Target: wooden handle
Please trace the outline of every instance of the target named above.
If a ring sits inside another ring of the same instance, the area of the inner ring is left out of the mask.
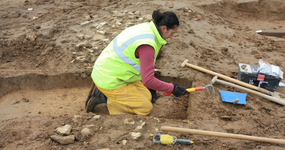
[[[179,128],[175,127],[163,126],[161,128],[162,131],[176,132],[183,133],[187,133],[197,135],[203,135],[214,136],[223,137],[239,139],[248,140],[256,141],[261,142],[265,142],[277,144],[285,144],[285,140],[281,139],[277,139],[261,137],[252,136],[237,134],[226,133],[218,132],[207,131],[191,129]]]
[[[285,105],[285,101],[277,98],[275,97],[270,96],[256,91],[240,86],[232,83],[227,82],[222,80],[216,79],[216,82],[221,84],[237,88],[238,89],[243,90],[247,92],[252,93],[267,99],[282,105]]]
[[[237,84],[253,89],[267,94],[272,95],[271,92],[265,89],[260,88],[250,84],[244,82],[239,80],[235,79],[232,78],[218,73],[205,69],[201,67],[200,67],[187,63],[184,62],[185,65],[197,70],[213,75],[223,79]]]

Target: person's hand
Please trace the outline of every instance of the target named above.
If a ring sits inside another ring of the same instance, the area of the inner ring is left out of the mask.
[[[177,98],[178,97],[182,95],[189,94],[189,93],[186,89],[185,87],[174,85],[174,88],[172,94],[173,92],[173,96],[174,94]]]

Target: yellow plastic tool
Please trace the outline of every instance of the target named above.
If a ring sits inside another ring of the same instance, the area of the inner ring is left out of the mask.
[[[174,136],[169,135],[165,134],[158,134],[154,135],[152,134],[149,136],[153,136],[153,142],[159,144],[172,145],[170,144],[174,145],[175,143],[188,144],[193,144],[194,142],[190,140],[180,139],[178,139]],[[156,138],[159,138],[159,140],[156,140]]]

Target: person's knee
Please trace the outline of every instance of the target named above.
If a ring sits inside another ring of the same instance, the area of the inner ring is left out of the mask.
[[[146,115],[150,114],[153,108],[153,105],[150,103],[146,104],[148,105],[143,105],[145,106],[141,108],[136,110],[136,114],[139,115]]]

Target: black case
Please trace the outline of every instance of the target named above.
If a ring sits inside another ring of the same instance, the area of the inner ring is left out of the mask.
[[[278,76],[274,76],[261,73],[257,72],[257,71],[259,67],[245,64],[239,64],[238,70],[239,68],[237,79],[244,82],[263,88],[270,91],[276,91],[279,85],[279,83],[281,80],[282,79]]]

